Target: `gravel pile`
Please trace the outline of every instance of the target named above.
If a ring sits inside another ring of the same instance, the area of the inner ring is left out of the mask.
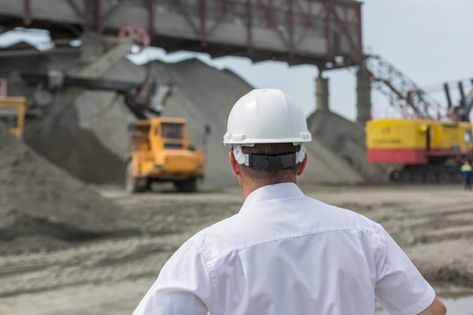
[[[378,182],[383,180],[384,170],[381,166],[368,163],[366,156],[365,132],[362,126],[354,122],[348,120],[339,115],[332,112],[322,111],[317,111],[308,117],[308,126],[310,131],[317,139],[321,143],[327,148],[331,150],[337,157],[343,159],[351,168],[356,170],[359,175],[365,180],[371,182]]]
[[[124,176],[124,164],[128,146],[127,125],[135,119],[125,106],[121,97],[117,97],[111,92],[86,91],[78,89],[69,89],[56,94],[53,105],[48,115],[29,125],[25,139],[29,146],[55,164],[84,182],[100,184],[122,184]],[[159,82],[174,85],[173,95],[168,101],[164,110],[164,116],[186,117],[189,121],[189,130],[193,142],[198,148],[201,144],[206,123],[211,126],[211,133],[207,145],[207,170],[205,183],[209,188],[236,185],[227,165],[227,149],[222,144],[222,136],[225,132],[227,116],[234,102],[253,88],[239,76],[227,69],[222,70],[211,67],[196,59],[190,59],[176,63],[152,62],[144,66],[138,66],[125,59],[118,63],[106,73],[105,77],[120,80],[142,81],[149,70]],[[362,182],[370,176],[370,170],[361,153],[364,149],[364,143],[350,141],[354,133],[358,136],[358,128],[355,124],[347,125],[343,120],[331,119],[329,121],[320,120],[316,114],[310,119],[314,142],[307,146],[310,163],[305,174],[302,178],[302,182],[318,184],[353,184]],[[341,151],[337,143],[348,143]],[[337,134],[335,138],[326,136],[333,132]],[[357,156],[353,159],[349,158],[352,154]],[[341,134],[338,130],[345,130]]]
[[[24,247],[38,247],[45,248],[62,244],[66,242],[86,240],[103,236],[139,232],[133,225],[132,220],[127,212],[112,202],[100,196],[93,188],[82,183],[35,153],[23,143],[13,138],[5,127],[0,126],[0,191],[0,251],[15,251],[20,250]]]

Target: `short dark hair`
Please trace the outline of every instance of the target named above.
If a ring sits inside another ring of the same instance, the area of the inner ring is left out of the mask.
[[[255,155],[265,155],[274,156],[288,154],[298,152],[300,149],[300,145],[295,145],[291,143],[275,143],[271,144],[256,144],[252,147],[246,146],[242,146],[242,152],[246,154]],[[247,166],[243,166],[247,171],[250,176],[259,179],[267,179],[271,181],[275,181],[281,176],[290,174],[295,175],[297,167],[295,166],[286,169],[278,170],[265,170],[253,169]]]
[[[247,154],[270,155],[272,156],[293,153],[299,151],[301,145],[295,145],[291,143],[275,143],[271,144],[256,144],[252,147],[248,146],[242,146],[243,153]]]

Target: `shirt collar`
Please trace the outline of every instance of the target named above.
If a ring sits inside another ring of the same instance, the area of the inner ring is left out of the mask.
[[[256,203],[262,202],[270,200],[276,200],[289,198],[300,197],[304,196],[303,192],[299,188],[295,183],[291,182],[284,182],[271,185],[266,185],[259,188],[250,193],[245,200],[239,212],[243,212],[247,211]]]

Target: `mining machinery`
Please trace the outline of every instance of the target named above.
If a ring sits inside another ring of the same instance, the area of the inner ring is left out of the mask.
[[[26,112],[26,99],[23,97],[0,96],[0,123],[6,126],[14,137],[21,139],[23,134],[25,122]]]
[[[465,159],[473,160],[473,126],[470,122],[469,118],[473,105],[473,89],[466,97],[463,92],[463,87],[460,82],[459,86],[461,98],[459,105],[453,107],[448,86],[444,85],[448,105],[447,112],[443,115],[438,111],[441,107],[434,101],[428,102],[427,93],[415,86],[405,93],[401,93],[398,89],[394,94],[404,105],[400,108],[410,113],[399,119],[378,119],[367,122],[366,131],[367,159],[372,163],[388,166],[388,177],[391,181],[403,183],[449,183],[461,181],[460,166]]]
[[[142,49],[150,43],[146,31],[139,27],[131,26],[121,30],[118,37],[109,41],[114,45],[91,62],[80,68],[73,71],[49,71],[45,73],[22,73],[21,78],[28,84],[52,92],[70,88],[77,88],[89,90],[110,91],[124,98],[125,105],[136,118],[136,121],[129,126],[130,142],[130,149],[126,159],[125,177],[126,189],[131,192],[142,192],[150,189],[152,182],[173,182],[178,191],[189,192],[197,191],[197,180],[205,176],[205,139],[199,151],[191,142],[187,130],[188,123],[184,118],[168,117],[161,117],[163,106],[172,93],[173,84],[158,84],[154,77],[148,72],[146,77],[142,82],[104,79],[103,74],[117,62],[126,57],[135,44]],[[210,131],[207,127],[204,140]]]

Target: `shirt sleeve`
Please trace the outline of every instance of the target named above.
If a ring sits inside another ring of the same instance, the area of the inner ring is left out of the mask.
[[[194,241],[190,240],[180,247],[163,267],[157,279],[145,295],[132,315],[196,315],[207,314],[210,310],[212,301],[212,284],[208,266],[204,256],[204,252]]]
[[[414,315],[423,311],[432,304],[436,294],[431,286],[423,277],[408,257],[387,232],[380,226],[377,234],[379,247],[376,256],[376,278],[375,293],[377,298],[389,313],[393,315]]]

